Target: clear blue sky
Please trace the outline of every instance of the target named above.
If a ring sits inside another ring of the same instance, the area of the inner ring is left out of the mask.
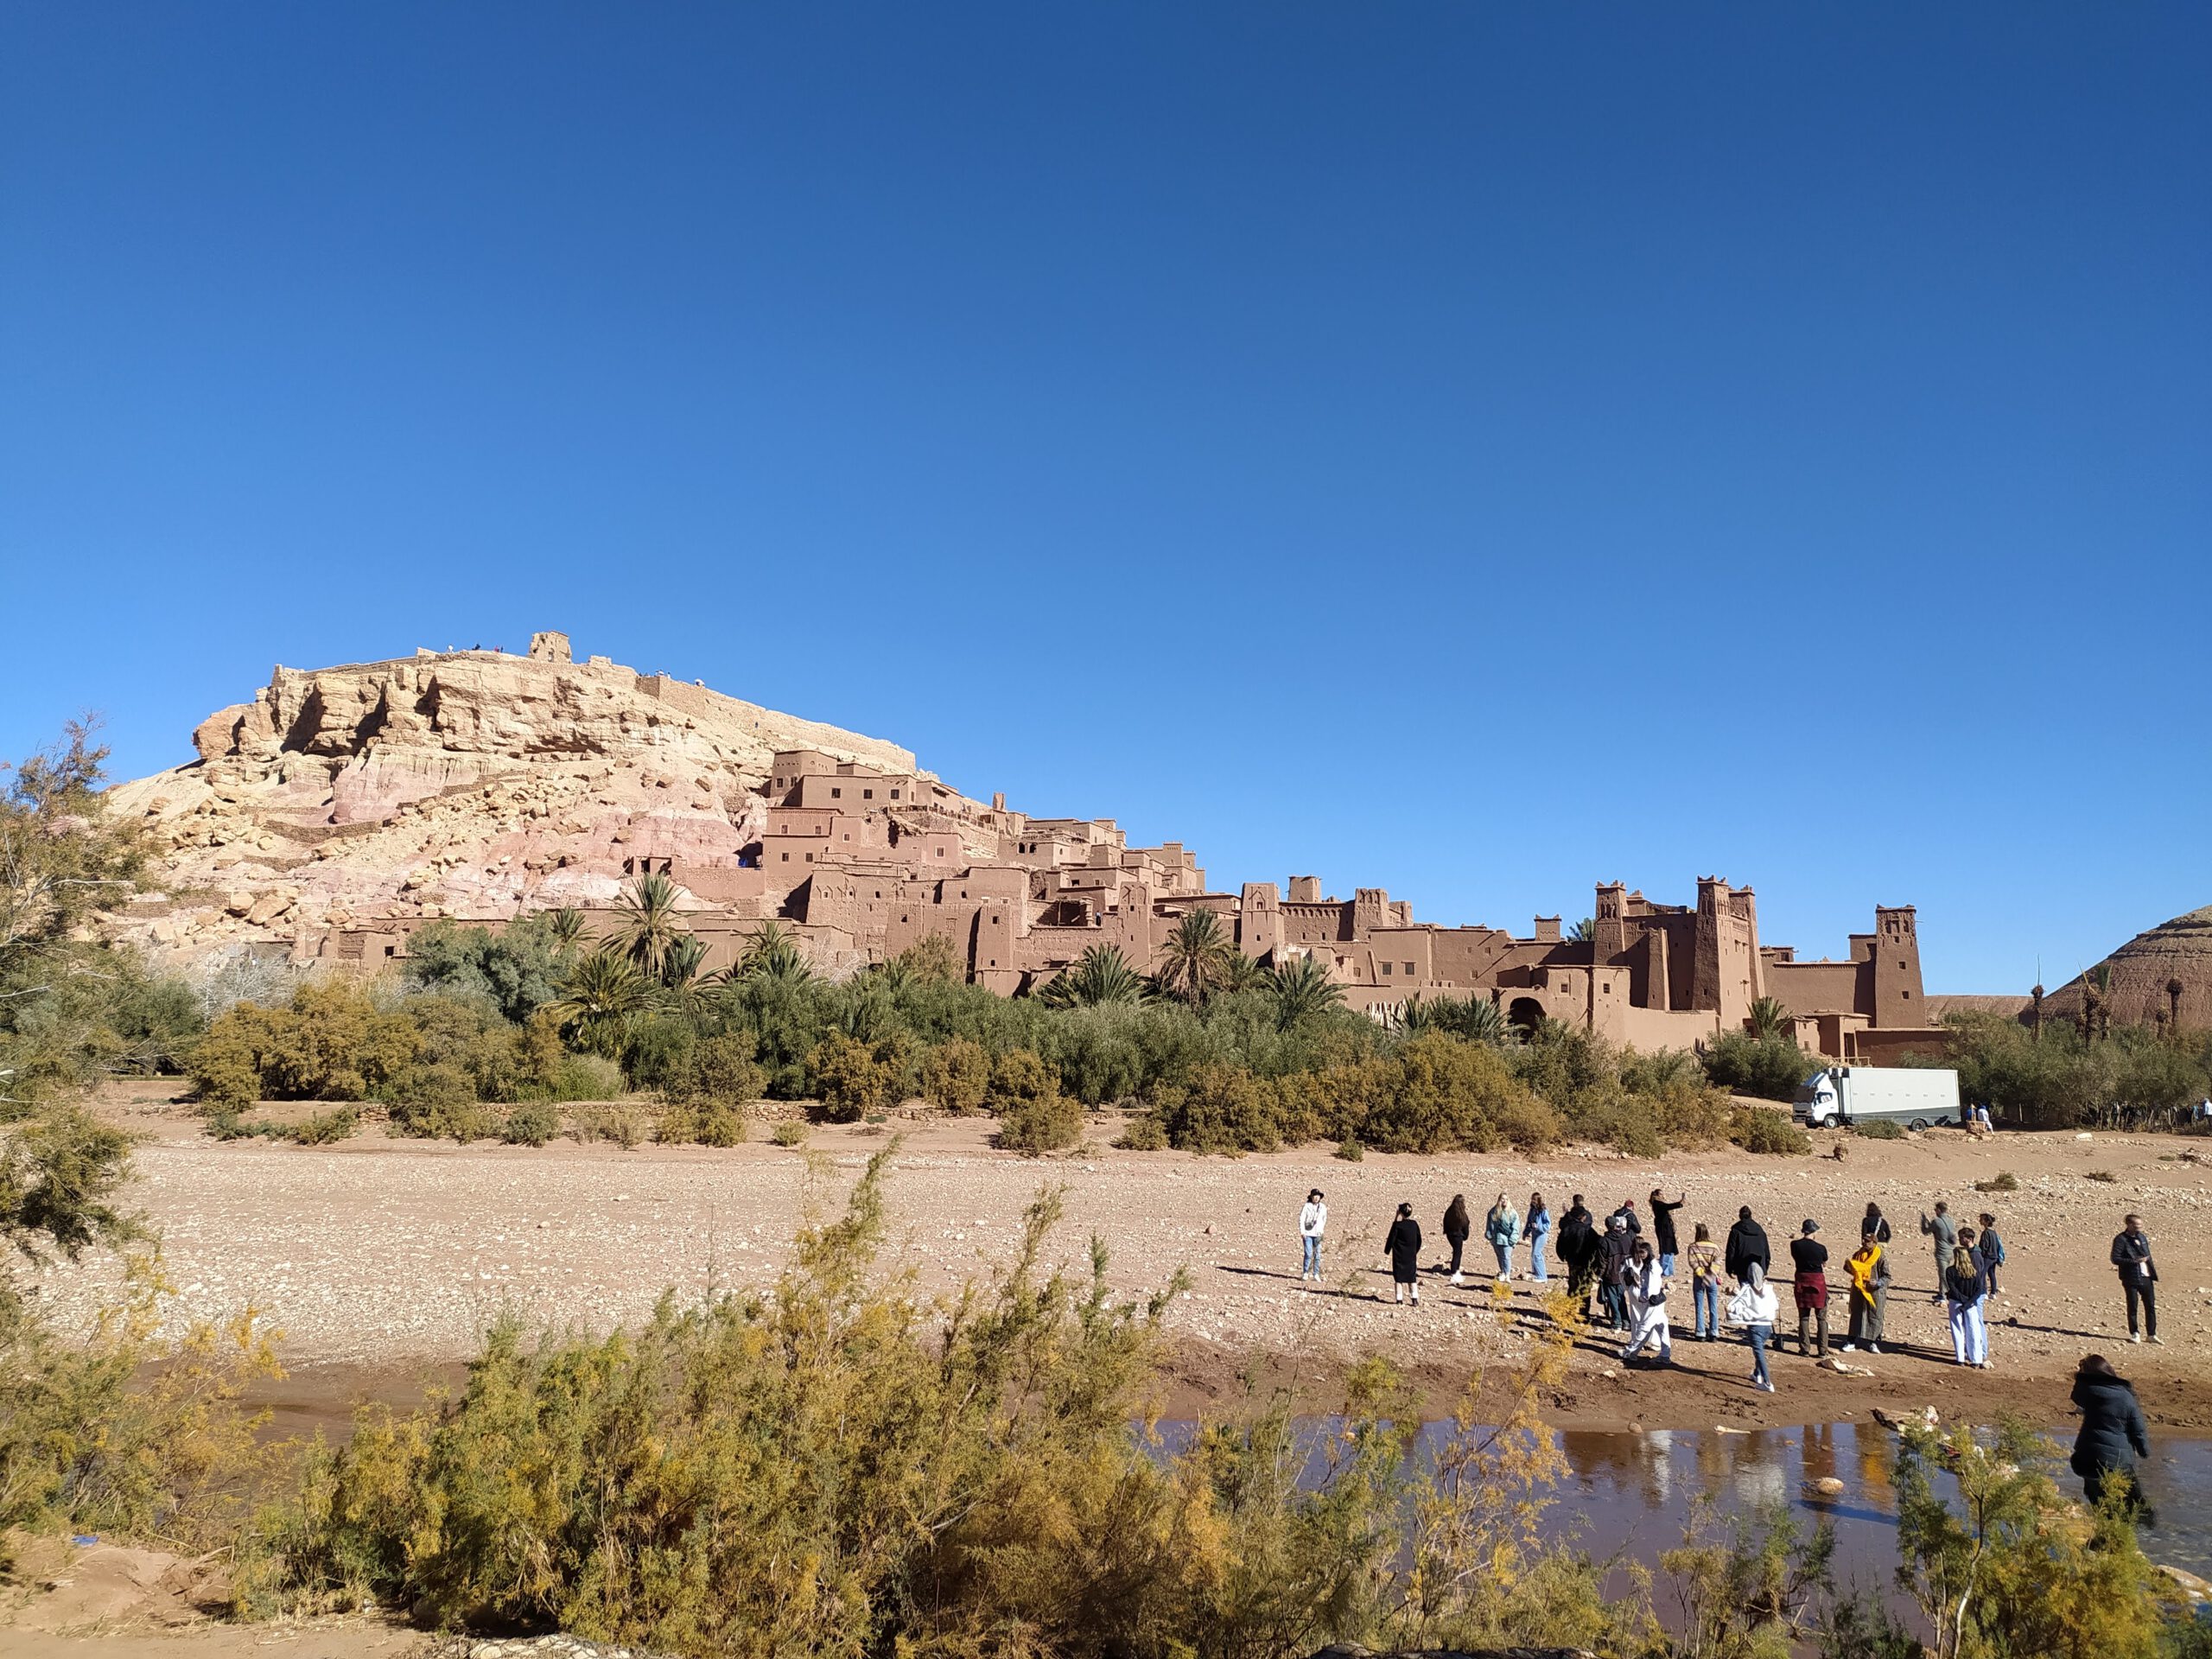
[[[1192,843],[1217,883],[1315,871],[1334,892],[1378,884],[1447,923],[1582,915],[1600,878],[1686,902],[1700,872],[1757,886],[1766,938],[1834,953],[1877,901],[1919,905],[1932,990],[2054,986],[2139,928],[2211,899],[2212,7],[2069,5],[435,6],[10,4],[0,15],[0,557],[10,624],[0,669],[0,753],[18,753],[86,707],[104,711],[123,775],[186,760],[192,725],[268,672],[569,629],[579,648],[898,740],[963,789]]]

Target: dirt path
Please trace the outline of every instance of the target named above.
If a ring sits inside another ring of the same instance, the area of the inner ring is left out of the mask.
[[[1753,1158],[1731,1150],[1646,1161],[1586,1152],[1536,1160],[1492,1155],[1332,1157],[1321,1148],[1231,1160],[1110,1150],[1110,1128],[1077,1155],[1037,1161],[991,1150],[981,1121],[921,1124],[906,1136],[890,1190],[888,1268],[911,1269],[925,1292],[988,1273],[1007,1257],[1023,1208],[1043,1184],[1063,1185],[1066,1218],[1053,1250],[1079,1271],[1091,1232],[1108,1241],[1116,1284],[1135,1294],[1185,1268],[1192,1286],[1170,1316],[1177,1348],[1169,1408],[1179,1414],[1294,1375],[1324,1381],[1344,1356],[1375,1348],[1407,1364],[1440,1402],[1457,1395],[1473,1370],[1521,1356],[1541,1313],[1526,1282],[1502,1306],[1480,1282],[1459,1292],[1432,1280],[1419,1311],[1395,1309],[1375,1255],[1392,1206],[1407,1198],[1431,1234],[1455,1191],[1479,1211],[1503,1189],[1522,1204],[1540,1187],[1560,1211],[1578,1190],[1599,1211],[1661,1185],[1689,1192],[1681,1226],[1703,1218],[1722,1236],[1739,1203],[1753,1206],[1777,1251],[1808,1215],[1840,1259],[1866,1202],[1878,1201],[1900,1229],[1885,1355],[1849,1357],[1874,1376],[1836,1376],[1791,1355],[1778,1366],[1777,1395],[1751,1393],[1742,1347],[1676,1343],[1677,1370],[1662,1375],[1621,1372],[1610,1337],[1586,1340],[1554,1413],[1563,1426],[1712,1427],[1833,1420],[1885,1406],[1991,1412],[2007,1404],[2057,1422],[2066,1415],[2066,1379],[2084,1351],[2107,1351],[2138,1379],[2154,1421],[2212,1427],[2212,1387],[2202,1376],[2212,1281],[2212,1169],[2192,1160],[2212,1143],[2151,1135],[2001,1137],[1984,1144],[1944,1131],[1893,1143],[1850,1140],[1847,1160]],[[459,1146],[390,1140],[378,1128],[330,1148],[207,1141],[194,1116],[154,1089],[117,1087],[106,1109],[143,1135],[134,1200],[159,1228],[182,1317],[216,1318],[253,1300],[285,1332],[285,1412],[298,1426],[339,1422],[355,1395],[405,1396],[471,1351],[485,1323],[508,1309],[535,1326],[641,1320],[664,1287],[685,1294],[772,1281],[809,1205],[834,1205],[882,1135],[859,1128],[817,1130],[816,1161],[760,1141],[733,1148]],[[1916,1217],[1941,1196],[1960,1214],[1994,1211],[2012,1259],[1992,1311],[1993,1370],[1955,1369]],[[2164,1347],[2129,1348],[2107,1244],[2127,1209],[2142,1211],[2161,1266]],[[1308,1186],[1329,1193],[1331,1291],[1307,1294],[1298,1283],[1295,1211]],[[95,1277],[64,1270],[48,1274],[46,1292],[61,1309],[81,1313],[99,1293]],[[1984,1198],[1973,1183],[2010,1170],[2023,1190]]]

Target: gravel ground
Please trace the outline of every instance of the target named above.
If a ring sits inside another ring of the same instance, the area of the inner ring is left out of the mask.
[[[1558,1214],[1578,1190],[1600,1211],[1657,1185],[1689,1191],[1682,1226],[1702,1218],[1722,1237],[1738,1203],[1751,1205],[1777,1249],[1811,1215],[1836,1256],[1834,1314],[1841,1327],[1840,1262],[1870,1198],[1900,1227],[1891,1336],[1942,1356],[1866,1360],[1872,1379],[1786,1370],[1786,1407],[1743,1390],[1739,1350],[1679,1344],[1682,1369],[1662,1376],[1619,1373],[1607,1338],[1587,1341],[1557,1410],[1562,1421],[1669,1424],[1847,1415],[1874,1401],[2056,1401],[2082,1352],[2124,1342],[2124,1318],[2107,1247],[2126,1210],[2142,1211],[2161,1264],[2164,1348],[2122,1349],[2154,1414],[2169,1422],[2212,1423],[2212,1392],[2201,1379],[2212,1291],[2212,1170],[2191,1160],[2212,1142],[2154,1136],[2002,1136],[1979,1145],[1944,1131],[1892,1143],[1849,1140],[1847,1160],[1754,1158],[1731,1150],[1642,1162],[1595,1151],[1532,1161],[1499,1155],[1335,1159],[1322,1149],[1226,1160],[1109,1150],[1110,1124],[1078,1154],[1039,1160],[992,1150],[984,1122],[920,1122],[906,1134],[890,1187],[886,1271],[911,1269],[925,1292],[988,1274],[1007,1260],[1025,1205],[1047,1183],[1065,1188],[1065,1218],[1052,1253],[1082,1272],[1090,1234],[1108,1241],[1115,1284],[1135,1295],[1187,1268],[1192,1288],[1173,1308],[1178,1399],[1194,1404],[1227,1394],[1253,1361],[1319,1373],[1340,1357],[1374,1347],[1404,1361],[1440,1398],[1455,1394],[1471,1368],[1523,1352],[1535,1305],[1525,1284],[1504,1313],[1484,1284],[1455,1293],[1432,1281],[1419,1312],[1393,1308],[1376,1255],[1395,1203],[1408,1198],[1440,1252],[1441,1211],[1457,1191],[1479,1212],[1500,1192],[1545,1191]],[[377,1126],[329,1148],[205,1139],[192,1113],[154,1085],[115,1085],[104,1109],[142,1135],[134,1200],[160,1230],[178,1319],[219,1319],[252,1301],[283,1331],[288,1364],[337,1389],[470,1353],[487,1321],[511,1309],[532,1326],[605,1326],[644,1319],[664,1287],[685,1295],[772,1282],[805,1214],[833,1207],[884,1135],[861,1128],[816,1130],[813,1158],[759,1141],[726,1150],[558,1142],[543,1149],[395,1141]],[[1940,1196],[1962,1216],[1993,1209],[2012,1257],[1993,1316],[1993,1372],[1955,1370],[1939,1310],[1912,1291],[1933,1285],[1916,1218]],[[1343,1294],[1306,1294],[1298,1282],[1295,1212],[1308,1186],[1330,1196],[1329,1274]],[[102,1274],[58,1268],[43,1275],[51,1304],[79,1317],[96,1305]],[[1972,1185],[2010,1169],[2024,1190],[1984,1198]]]

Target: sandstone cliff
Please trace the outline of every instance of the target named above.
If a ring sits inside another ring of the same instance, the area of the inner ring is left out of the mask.
[[[893,745],[594,658],[574,664],[561,635],[540,635],[529,658],[476,650],[311,671],[277,668],[254,699],[210,715],[194,733],[199,760],[112,790],[111,809],[143,826],[154,849],[156,886],[116,918],[118,933],[167,957],[442,915],[491,919],[559,904],[605,903],[615,896],[627,861],[645,856],[722,864],[758,837],[766,817],[761,786],[776,751],[804,747],[887,770],[914,771],[915,756]]]

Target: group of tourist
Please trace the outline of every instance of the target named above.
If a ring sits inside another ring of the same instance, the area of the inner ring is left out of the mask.
[[[1482,1241],[1492,1252],[1497,1283],[1516,1277],[1516,1252],[1525,1245],[1530,1279],[1548,1282],[1553,1253],[1590,1315],[1624,1338],[1621,1357],[1630,1365],[1671,1364],[1674,1333],[1667,1306],[1669,1292],[1686,1275],[1691,1296],[1690,1341],[1719,1342],[1724,1321],[1741,1332],[1752,1354],[1751,1385],[1773,1391],[1767,1357],[1782,1313],[1770,1239],[1747,1205],[1719,1244],[1705,1222],[1694,1223],[1688,1250],[1682,1249],[1676,1217],[1688,1199],[1654,1188],[1647,1196],[1649,1232],[1633,1198],[1599,1219],[1577,1192],[1556,1224],[1543,1193],[1533,1192],[1522,1209],[1503,1192],[1478,1221]],[[1955,1363],[1986,1370],[1992,1366],[1986,1309],[2008,1258],[1994,1214],[1985,1211],[1966,1226],[1942,1200],[1918,1217],[1920,1234],[1930,1242],[1935,1271],[1932,1301],[1946,1310]],[[1858,1243],[1842,1264],[1848,1319],[1836,1352],[1880,1354],[1891,1287],[1893,1229],[1878,1204],[1869,1203],[1858,1224]],[[1831,1353],[1829,1252],[1816,1220],[1806,1217],[1788,1243],[1788,1278],[1801,1356],[1822,1360]],[[2112,1245],[2111,1258],[2123,1281],[2130,1342],[2157,1341],[2155,1263],[2139,1216],[2130,1214]],[[1401,1203],[1382,1243],[1397,1304],[1420,1305],[1425,1237],[1410,1203]],[[1466,1281],[1465,1251],[1478,1225],[1465,1194],[1457,1194],[1444,1212],[1440,1229],[1450,1250],[1448,1283],[1457,1287]],[[1319,1283],[1328,1212],[1324,1193],[1316,1187],[1301,1210],[1302,1281]]]

